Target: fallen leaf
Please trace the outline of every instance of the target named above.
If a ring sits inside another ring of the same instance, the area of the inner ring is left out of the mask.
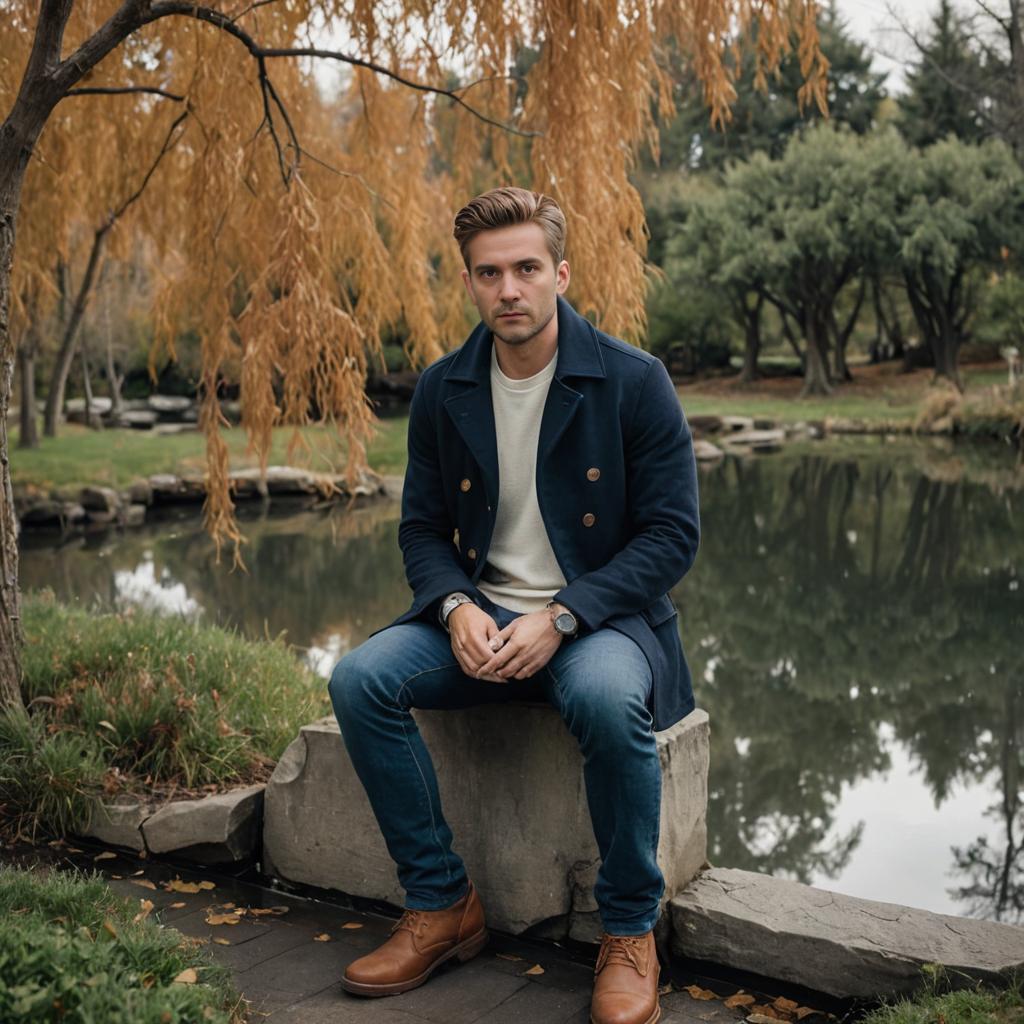
[[[102,861],[104,860],[115,859],[117,855],[113,852],[109,851],[105,851],[98,854],[94,857],[94,862]]]
[[[799,1003],[781,996],[775,999],[772,1005],[777,1009],[783,1012],[789,1013],[794,1012],[799,1008]]]
[[[361,929],[365,926],[361,923],[353,922],[348,922],[341,927],[345,930]]]
[[[746,1018],[747,1024],[776,1024],[777,1017],[771,1016],[758,1012],[751,1012]]]
[[[153,882],[147,879],[132,879],[130,883],[144,888],[155,891],[157,887]]]
[[[659,996],[664,995],[669,995],[672,991],[672,986],[671,981],[669,984],[663,985],[658,988],[658,992]]]
[[[804,1006],[799,1006],[794,1012],[798,1021],[803,1019],[807,1016],[817,1012],[815,1009]]]
[[[197,971],[193,968],[187,968],[179,973],[173,980],[175,983],[188,984],[195,984],[198,980]]]
[[[545,972],[544,968],[539,964],[535,964],[524,972],[524,975],[535,976],[543,975]]]
[[[76,854],[84,852],[82,849],[71,846],[68,846],[66,852],[70,854]]]
[[[145,869],[140,869],[137,871],[132,873],[132,877],[136,877],[140,876],[144,874]]]
[[[688,992],[692,998],[699,1000],[713,1000],[719,998],[717,994],[710,990],[702,988],[694,984],[685,987],[684,991]]]
[[[221,904],[222,908],[227,909],[233,909],[236,907],[236,903],[231,902]]]
[[[197,883],[200,890],[212,890],[216,888],[215,883],[208,881],[204,880]]]
[[[113,874],[113,872],[110,876],[111,879],[118,880],[123,880],[123,876],[118,874]]]
[[[314,936],[313,941],[321,942],[325,942],[330,941],[330,935],[327,933],[322,933]]]
[[[756,997],[750,994],[738,993],[731,996],[724,1001],[724,1006],[728,1008],[733,1008],[750,1005],[756,1002]]]
[[[752,1013],[756,1013],[774,1020],[780,1020],[780,1015],[772,1006],[761,1004],[756,1004],[751,1007]]]
[[[102,926],[105,931],[112,937],[116,939],[118,936],[117,930],[111,921],[105,919]]]
[[[205,918],[205,922],[209,925],[213,926],[228,925],[236,925],[241,921],[236,913],[220,914],[211,913]]]
[[[105,728],[110,731],[116,734],[117,731],[114,725],[108,721],[104,720],[100,720],[97,724],[101,727]]]
[[[524,960],[523,958],[514,954],[496,953],[496,957],[506,960],[515,962]]]
[[[140,899],[140,911],[133,917],[133,923],[137,923],[140,921],[145,920],[154,909],[154,905],[152,901],[147,899]]]
[[[231,945],[230,941],[224,938],[219,937],[215,937],[213,940],[214,943],[227,946]]]
[[[166,890],[176,892],[194,894],[200,892],[199,883],[187,882],[177,878],[172,881],[163,883],[163,886]]]
[[[188,905],[184,902],[179,902],[174,902],[169,905],[169,909],[180,909],[185,907]]]

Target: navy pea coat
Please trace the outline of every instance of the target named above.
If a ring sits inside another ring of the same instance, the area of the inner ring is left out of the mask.
[[[557,363],[542,416],[536,466],[538,503],[551,546],[568,584],[553,597],[573,611],[586,629],[612,628],[634,639],[649,660],[654,680],[649,705],[655,730],[667,729],[694,708],[692,685],[679,634],[677,612],[668,593],[692,566],[699,543],[698,491],[691,435],[667,371],[658,358],[599,331],[559,296]],[[414,603],[392,626],[419,618],[435,622],[440,600],[455,591],[481,597],[477,585],[486,562],[501,490],[490,383],[492,333],[482,322],[461,347],[425,369],[412,397],[399,540]]]

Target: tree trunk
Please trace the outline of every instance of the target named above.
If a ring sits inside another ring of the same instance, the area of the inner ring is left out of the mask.
[[[99,414],[93,412],[93,394],[87,347],[87,332],[83,331],[79,351],[83,383],[83,391],[85,399],[85,424],[94,429],[100,429],[102,425]]]
[[[961,393],[964,389],[963,382],[959,372],[958,361],[959,338],[950,324],[943,324],[943,328],[934,340],[933,347],[933,352],[935,359],[935,370],[934,381],[945,379],[953,383]]]
[[[34,320],[29,325],[18,351],[19,373],[21,386],[19,436],[18,448],[23,449],[37,448],[39,444],[38,419],[35,391],[35,361],[38,348],[38,327]]]
[[[57,358],[55,362],[46,403],[44,422],[44,435],[55,438],[59,418],[63,407],[66,384],[75,353],[78,331],[95,282],[103,247],[109,224],[96,230],[86,270],[79,288],[65,328]]]
[[[121,389],[123,376],[118,374],[113,351],[113,344],[110,317],[109,292],[104,297],[105,358],[111,401],[111,422],[118,423],[123,411],[123,401]]]
[[[833,392],[828,378],[827,365],[827,354],[825,350],[825,329],[821,319],[815,311],[810,311],[806,319],[806,357],[804,385],[801,392],[801,397],[829,395]]]
[[[742,300],[744,313],[743,320],[745,335],[745,342],[744,361],[739,380],[743,383],[749,383],[757,380],[760,376],[758,365],[759,352],[761,347],[760,328],[761,312],[764,300],[763,296],[759,295],[753,309],[746,308],[746,299]]]

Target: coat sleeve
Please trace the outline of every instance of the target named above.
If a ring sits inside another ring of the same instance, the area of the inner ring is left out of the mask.
[[[598,629],[612,616],[636,614],[672,589],[693,565],[699,542],[698,488],[692,438],[671,379],[661,361],[655,358],[648,366],[623,442],[632,537],[604,566],[576,577],[553,597],[571,609],[590,630]]]
[[[418,383],[411,402],[407,441],[408,457],[403,489],[401,519],[398,534],[407,580],[413,592],[413,611],[419,613],[435,607],[441,599],[453,592],[461,591],[476,599],[480,594],[460,564],[458,551],[453,540],[455,526],[449,514],[443,488],[436,429],[431,419],[424,375]]]

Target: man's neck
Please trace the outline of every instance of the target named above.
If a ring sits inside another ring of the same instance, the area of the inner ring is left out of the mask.
[[[540,332],[522,345],[511,345],[492,334],[499,369],[509,378],[515,380],[524,379],[535,375],[547,366],[556,352],[558,339],[558,316],[557,309],[551,319]]]

